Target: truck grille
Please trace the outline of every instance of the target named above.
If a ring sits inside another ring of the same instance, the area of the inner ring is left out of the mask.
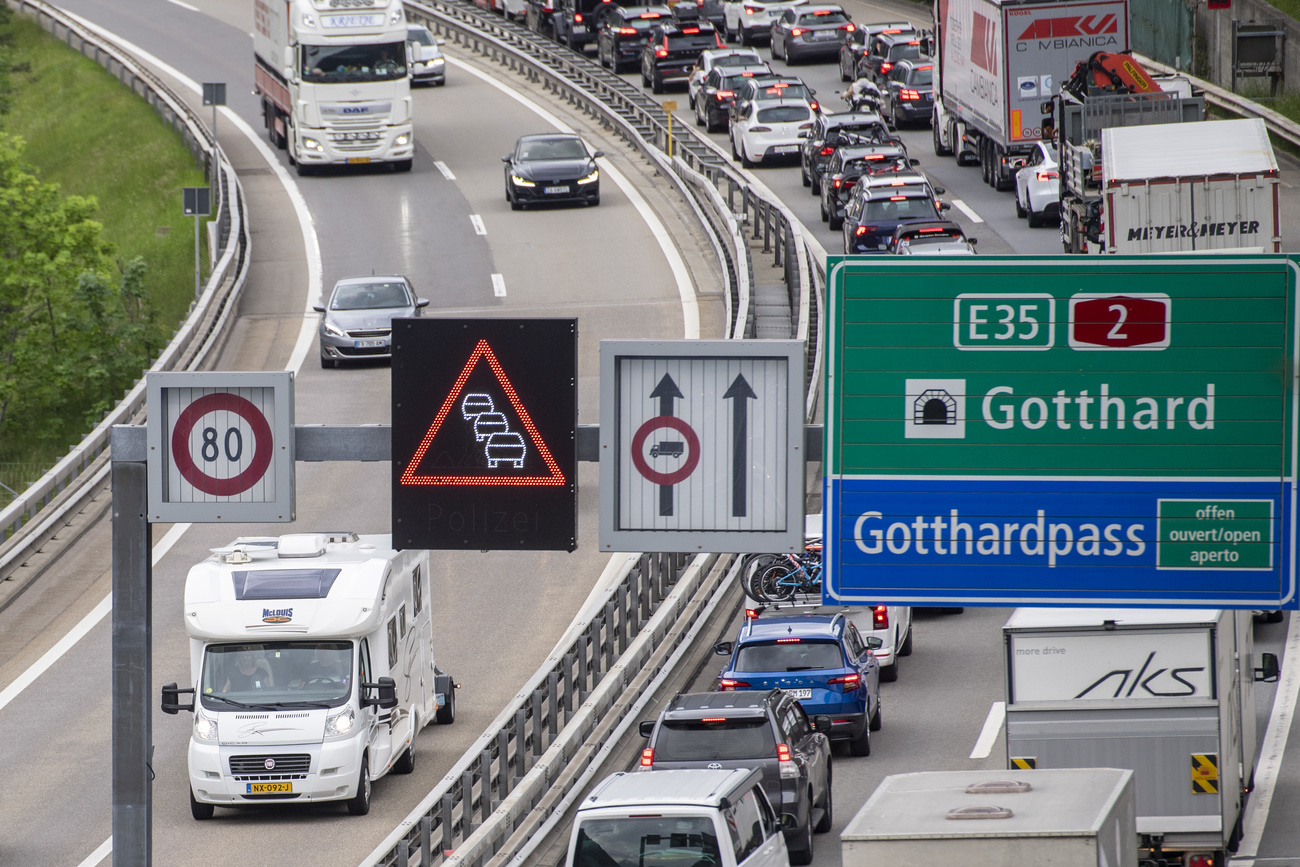
[[[300,779],[305,779],[310,768],[311,758],[309,754],[270,755],[268,754],[231,756],[229,760],[231,773],[238,780],[244,782],[271,782]],[[273,769],[266,767],[268,760],[274,763]]]
[[[376,152],[382,148],[386,137],[383,124],[373,116],[351,120],[331,119],[327,122],[327,133],[331,146],[340,152],[357,153]]]

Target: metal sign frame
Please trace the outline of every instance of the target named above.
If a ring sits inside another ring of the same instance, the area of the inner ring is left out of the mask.
[[[294,423],[293,376],[292,372],[256,372],[148,373],[147,377],[148,497],[150,522],[246,523],[293,521],[295,516]],[[190,442],[190,432],[204,416],[216,411],[233,415],[225,431],[204,439],[198,462],[188,453],[178,455],[173,451],[179,437]],[[222,461],[244,468],[234,477],[204,473],[201,461]],[[176,413],[172,397],[185,402],[185,408]],[[272,413],[262,411],[269,398]]]
[[[748,553],[796,552],[803,550],[805,512],[803,426],[805,382],[802,341],[780,340],[601,340],[599,545],[606,551],[667,550]],[[637,377],[638,407],[623,383],[624,375]],[[689,510],[678,509],[678,500],[690,496]]]

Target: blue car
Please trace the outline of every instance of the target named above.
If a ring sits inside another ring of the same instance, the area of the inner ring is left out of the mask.
[[[828,715],[833,723],[829,735],[832,741],[848,740],[852,756],[870,755],[869,732],[881,729],[879,689],[880,669],[873,651],[881,646],[881,640],[873,635],[864,639],[852,621],[843,613],[832,615],[793,615],[747,619],[736,641],[715,644],[715,653],[731,657],[728,667],[719,674],[719,690],[765,690],[778,687],[794,695],[809,716]]]

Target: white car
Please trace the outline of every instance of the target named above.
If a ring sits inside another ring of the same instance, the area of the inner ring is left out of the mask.
[[[807,4],[808,0],[723,0],[724,39],[731,41],[738,37],[743,46],[752,45],[756,37],[769,38],[772,24],[788,9]]]
[[[803,100],[754,100],[749,103],[731,126],[730,131],[733,158],[740,160],[745,167],[752,167],[769,158],[798,159],[800,142],[813,128],[814,110]]]
[[[771,69],[755,50],[747,49],[710,49],[702,52],[699,57],[688,81],[688,101],[691,108],[696,109],[696,101],[708,74],[714,67],[761,67]]]
[[[437,85],[445,85],[445,59],[439,47],[444,40],[436,39],[425,26],[409,24],[407,41],[410,54],[412,83],[427,83]]]
[[[1018,217],[1027,217],[1029,227],[1036,227],[1055,224],[1060,212],[1060,193],[1058,165],[1052,143],[1039,141],[1025,164],[1016,174],[1016,212]]]

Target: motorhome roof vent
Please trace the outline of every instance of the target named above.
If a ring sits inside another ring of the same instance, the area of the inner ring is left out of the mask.
[[[283,559],[294,558],[313,558],[323,556],[330,537],[326,534],[289,534],[281,537],[277,548],[279,557]]]
[[[988,780],[967,786],[965,792],[971,794],[998,794],[1021,793],[1031,791],[1032,787],[1029,783],[1013,780]]]
[[[236,600],[309,599],[324,599],[342,570],[335,569],[283,569],[231,572]]]
[[[955,820],[960,819],[1004,819],[1011,818],[1014,814],[1010,809],[991,805],[959,807],[948,811],[946,818]]]

